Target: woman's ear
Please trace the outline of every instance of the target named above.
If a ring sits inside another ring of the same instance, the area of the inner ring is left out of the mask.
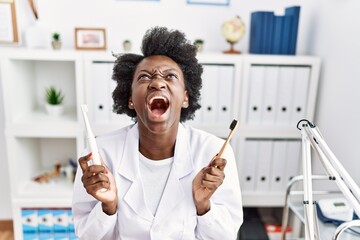
[[[134,109],[134,105],[131,99],[129,99],[128,106],[129,109]]]
[[[187,99],[189,99],[187,91],[185,91],[185,98],[182,104],[182,108],[188,108],[189,104],[189,100]]]

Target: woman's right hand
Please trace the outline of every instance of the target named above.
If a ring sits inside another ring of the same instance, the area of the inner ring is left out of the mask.
[[[114,177],[101,158],[102,165],[88,165],[88,163],[92,158],[91,153],[85,156],[80,157],[78,161],[83,173],[82,180],[84,188],[86,189],[87,193],[91,195],[96,199],[102,202],[103,211],[108,215],[112,215],[116,213],[117,209],[117,189]]]

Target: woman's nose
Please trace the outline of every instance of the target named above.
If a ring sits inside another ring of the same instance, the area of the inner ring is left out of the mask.
[[[166,83],[164,79],[160,76],[154,76],[154,77],[151,81],[149,85],[149,88],[152,89],[161,89],[166,88]]]

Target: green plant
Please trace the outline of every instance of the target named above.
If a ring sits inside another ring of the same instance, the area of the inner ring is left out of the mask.
[[[46,100],[48,104],[53,105],[58,105],[62,103],[64,99],[64,96],[61,90],[57,90],[55,87],[51,86],[52,87],[46,88]]]
[[[54,33],[53,33],[52,37],[54,41],[60,41],[60,34],[56,32]]]
[[[204,42],[204,40],[202,39],[195,39],[194,44],[203,44]]]

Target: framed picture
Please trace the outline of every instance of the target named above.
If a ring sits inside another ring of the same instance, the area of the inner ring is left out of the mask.
[[[15,4],[14,0],[0,0],[0,44],[18,44],[19,42],[19,36],[17,24],[16,11]]]
[[[106,48],[106,32],[104,28],[75,28],[75,48],[81,50],[105,50]]]
[[[193,4],[210,5],[215,5],[228,6],[230,2],[230,0],[187,0],[187,3],[189,4]]]

